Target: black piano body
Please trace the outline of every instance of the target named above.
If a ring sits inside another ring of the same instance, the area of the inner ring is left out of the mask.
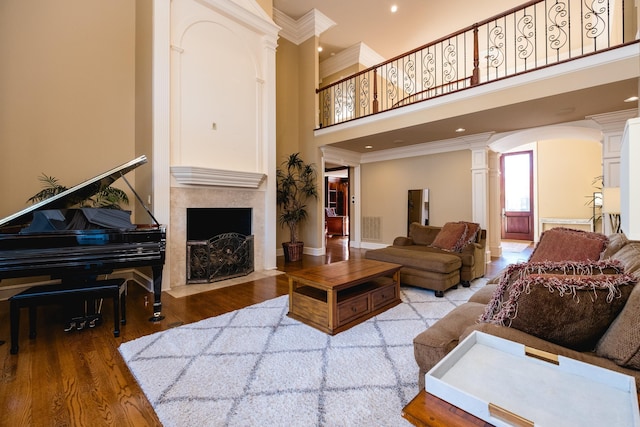
[[[46,276],[64,281],[81,281],[93,280],[100,275],[109,274],[116,270],[129,269],[139,267],[150,267],[152,271],[154,299],[152,321],[158,321],[163,318],[161,311],[162,272],[165,260],[166,228],[158,224],[136,193],[131,189],[156,224],[134,225],[128,219],[128,212],[121,214],[114,223],[84,221],[83,230],[72,228],[83,222],[69,219],[86,214],[88,218],[95,214],[96,208],[68,208],[96,193],[131,170],[147,161],[145,156],[141,156],[49,199],[45,200],[0,221],[0,280],[12,278]],[[37,218],[54,218],[58,220],[50,229],[39,227],[33,232],[32,222]]]

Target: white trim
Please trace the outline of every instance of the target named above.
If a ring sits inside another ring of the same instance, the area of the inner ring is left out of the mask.
[[[351,66],[361,64],[367,69],[385,61],[384,57],[380,55],[364,43],[360,42],[345,49],[334,56],[326,59],[319,64],[320,76],[321,80],[328,76],[339,72],[346,69]]]
[[[179,184],[186,185],[201,185],[230,187],[249,188],[257,189],[260,185],[266,175],[262,173],[224,170],[200,167],[188,166],[171,166],[171,173]]]
[[[302,43],[311,37],[319,35],[337,24],[317,9],[311,10],[300,18],[296,20],[292,18],[275,8],[273,8],[273,14],[274,20],[281,28],[280,36],[297,45]]]

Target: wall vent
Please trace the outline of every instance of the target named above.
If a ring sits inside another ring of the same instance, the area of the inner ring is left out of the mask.
[[[362,217],[362,239],[370,240],[381,241],[381,217]]]

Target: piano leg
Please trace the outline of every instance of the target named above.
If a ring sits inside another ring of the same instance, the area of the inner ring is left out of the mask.
[[[163,266],[162,265],[158,266],[152,266],[153,280],[154,301],[153,306],[153,315],[148,321],[154,322],[158,322],[164,319],[164,317],[161,313],[162,307],[161,299],[162,285],[162,272]]]

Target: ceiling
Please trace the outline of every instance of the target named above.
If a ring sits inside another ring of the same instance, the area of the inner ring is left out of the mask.
[[[473,7],[469,7],[469,0],[447,0],[446,6],[434,5],[435,1],[421,0],[273,0],[274,8],[297,20],[313,9],[317,10],[337,24],[320,34],[319,41],[324,50],[320,54],[320,61],[340,52],[346,48],[362,42],[384,58],[389,59],[458,30],[477,21],[487,18],[526,2],[526,0],[475,0]],[[399,8],[394,14],[389,10],[394,3]],[[457,15],[455,20],[450,19],[453,12]],[[461,16],[461,11],[467,11],[466,16]]]
[[[449,0],[434,7],[434,1],[418,0],[273,0],[275,8],[296,20],[315,8],[337,24],[320,34],[319,41],[324,50],[319,54],[322,61],[361,41],[384,58],[392,58],[445,35],[524,3],[526,0],[476,0],[471,8],[468,0]],[[473,113],[405,128],[332,143],[330,146],[362,153],[460,137],[454,130],[463,126],[466,135],[494,132],[498,133],[568,122],[583,120],[588,116],[638,107],[637,103],[627,104],[623,100],[638,93],[638,78],[633,78],[617,82]],[[398,4],[398,12],[390,13],[391,4]],[[453,12],[457,17],[455,21],[450,18]]]

